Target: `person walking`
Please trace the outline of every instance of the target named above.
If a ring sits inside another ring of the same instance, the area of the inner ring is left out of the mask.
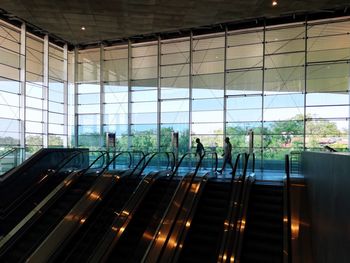
[[[205,153],[203,144],[201,143],[199,138],[196,139],[197,146],[196,151],[196,156],[197,154],[199,158],[203,156],[204,154]]]
[[[225,138],[224,148],[224,152],[222,156],[223,156],[223,162],[222,169],[217,171],[217,172],[221,174],[224,170],[226,166],[226,164],[229,164],[231,167],[233,172],[232,154],[231,152],[232,150],[232,143],[231,145],[229,137],[228,137]],[[232,172],[231,173],[232,175]]]

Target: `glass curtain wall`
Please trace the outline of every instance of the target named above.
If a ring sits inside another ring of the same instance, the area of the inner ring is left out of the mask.
[[[248,151],[248,134],[250,130],[254,132],[254,150],[257,160],[257,166],[266,169],[283,169],[283,159],[285,154],[295,150],[310,149],[320,149],[326,145],[341,150],[347,150],[349,142],[349,74],[350,42],[349,38],[350,22],[333,20],[280,25],[167,40],[162,40],[150,42],[105,48],[103,58],[98,62],[100,52],[96,50],[84,51],[84,53],[94,54],[93,67],[80,69],[87,70],[84,74],[99,73],[99,64],[104,68],[103,87],[105,97],[103,119],[103,132],[115,132],[120,137],[119,142],[121,148],[126,149],[127,145],[139,150],[150,151],[157,149],[171,150],[171,132],[179,132],[181,153],[185,152],[193,146],[195,138],[200,138],[206,147],[221,152],[224,136],[230,136],[235,153]],[[94,105],[84,118],[89,116],[89,122],[84,128],[100,137],[98,124],[100,115],[99,98],[99,77],[95,74],[92,79],[80,79],[78,85],[94,82],[93,95],[94,101],[84,103]],[[83,117],[83,113],[78,111],[79,117]]]
[[[0,23],[0,153],[4,152],[10,147],[20,146],[20,96],[21,92],[20,73],[20,30],[19,30],[4,23]]]
[[[299,150],[303,149],[304,113],[305,75],[305,26],[303,24],[279,27],[268,27],[265,32],[264,71],[263,100],[263,152],[264,168],[269,169],[271,164],[276,168],[276,164],[271,160],[283,160],[284,156],[293,150]],[[283,170],[283,164],[279,168]]]
[[[65,121],[67,117],[67,111],[65,108],[66,93],[65,90],[65,82],[67,78],[65,68],[68,59],[64,57],[64,50],[56,46],[49,45],[49,70],[48,75],[49,79],[48,94],[48,123],[49,121],[48,132],[49,135],[48,140],[48,145],[54,147],[62,147],[67,144],[66,140],[67,136],[66,124]]]
[[[25,123],[26,141],[26,147],[32,149],[31,151],[36,151],[44,146],[44,142],[47,138],[45,137],[47,121],[47,119],[43,116],[47,114],[46,102],[45,98],[46,96],[47,88],[44,84],[44,40],[28,34],[27,33],[26,40],[26,91],[25,96],[26,104],[25,113],[26,119]]]
[[[189,97],[190,75],[190,38],[183,38],[181,39],[161,42],[160,76],[160,146],[163,151],[171,151],[173,146],[172,143],[172,132],[178,132],[179,136],[179,153],[183,154],[188,151],[189,139],[190,141],[189,132],[190,128],[189,123],[189,108],[190,102]]]
[[[104,52],[103,67],[104,112],[103,119],[103,133],[115,133],[117,142],[116,147],[121,150],[127,150],[128,148],[128,88],[129,67],[128,60],[128,46],[119,46],[121,47],[105,48]]]
[[[306,78],[306,88],[305,143],[306,147],[313,150],[317,150],[326,145],[341,151],[348,150],[349,138],[349,79],[350,69],[349,65],[350,59],[350,21],[338,22],[334,21],[330,23],[309,23],[307,29],[308,34],[306,60],[307,65]]]
[[[131,148],[135,150],[140,150],[148,152],[155,151],[158,149],[157,131],[158,115],[157,116],[158,108],[158,42],[151,42],[146,44],[135,44],[131,46],[131,91],[131,110],[130,137]]]
[[[101,134],[100,130],[101,126],[100,120],[101,114],[101,106],[100,95],[101,97],[100,69],[101,65],[100,60],[100,50],[98,47],[97,49],[81,50],[78,52],[77,65],[77,75],[76,73],[77,81],[77,113],[78,139],[77,146],[82,147],[97,148],[101,146]]]
[[[5,150],[10,147],[26,147],[30,154],[43,147],[60,147],[67,146],[67,110],[65,110],[67,103],[65,97],[65,83],[67,80],[67,60],[64,55],[66,48],[59,47],[49,42],[48,36],[38,37],[26,32],[26,27],[24,23],[20,29],[4,22],[0,21],[0,131],[0,143],[1,151]]]
[[[224,84],[225,52],[225,37],[222,33],[218,35],[194,37],[192,43],[192,111],[191,134],[192,144],[196,144],[194,142],[197,137],[201,139],[202,143],[207,147],[216,148],[216,146],[222,146],[222,139],[224,131],[224,127],[223,123],[224,117]]]
[[[69,52],[49,42],[47,37],[39,38],[25,32],[25,27],[21,29],[0,22],[0,124],[0,144],[2,148],[21,145],[35,149],[45,146],[59,147],[64,146],[104,147],[105,132],[117,133],[118,149],[132,149],[148,151],[171,149],[171,132],[178,131],[180,136],[180,152],[185,152],[191,148],[195,138],[200,138],[206,147],[220,151],[225,136],[231,137],[235,153],[246,151],[248,146],[248,131],[253,130],[255,135],[254,148],[258,162],[257,166],[266,169],[281,168],[284,154],[294,150],[306,149],[319,150],[326,145],[341,151],[347,151],[349,147],[349,127],[350,109],[349,104],[350,18],[332,19],[234,31],[176,39],[134,43]]]
[[[233,146],[233,152],[238,153],[245,152],[248,147],[248,131],[251,130],[254,132],[254,144],[257,163],[257,168],[261,159],[262,149],[262,105],[263,88],[264,44],[264,34],[263,29],[257,29],[240,32],[229,32],[227,38],[226,69],[226,135],[231,139]]]

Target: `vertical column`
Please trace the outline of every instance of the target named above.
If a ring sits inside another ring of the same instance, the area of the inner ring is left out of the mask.
[[[78,135],[78,124],[79,126],[78,117],[78,86],[77,82],[78,78],[78,50],[79,49],[75,48],[74,53],[74,135],[75,147],[77,147],[79,146]]]
[[[105,103],[104,83],[104,47],[101,43],[100,50],[100,121],[99,125],[100,125],[99,147],[103,147],[104,143],[104,138],[103,133],[104,135],[103,126],[104,120],[103,122]]]
[[[161,125],[161,76],[160,78],[161,73],[160,69],[161,65],[161,39],[159,35],[158,40],[158,49],[157,68],[157,79],[158,77],[157,86],[157,147],[159,153],[161,149]]]
[[[49,101],[48,97],[49,87],[49,39],[48,35],[45,35],[44,40],[44,50],[43,81],[43,88],[42,93],[43,91],[43,117],[42,121],[43,125],[43,147],[47,149],[49,142],[48,144],[49,139],[48,132],[48,125],[49,121],[48,116]]]
[[[192,139],[191,141],[192,129],[192,96],[193,98],[192,91],[192,76],[193,72],[192,68],[193,56],[192,49],[193,51],[193,33],[191,30],[190,37],[190,43],[189,70],[189,137],[188,146],[188,150],[191,151],[191,147]]]
[[[227,92],[226,87],[227,75],[226,77],[227,71],[226,73],[227,67],[227,50],[228,46],[227,33],[227,25],[225,28],[225,38],[224,57],[224,96],[224,103],[223,108],[224,106],[223,113],[223,139],[227,137],[226,127],[227,125],[227,118],[226,120],[227,112]]]
[[[64,87],[63,94],[64,95],[63,102],[64,124],[64,132],[63,147],[68,147],[68,48],[67,44],[65,44],[63,50],[63,62],[64,60],[63,69],[63,83]]]
[[[260,168],[262,172],[264,169],[264,146],[264,95],[265,89],[264,91],[265,77],[265,57],[266,39],[266,22],[264,19],[263,34],[263,53],[262,78],[262,101],[262,122],[261,126],[262,130],[261,135],[261,151],[260,149],[261,157],[261,164]]]
[[[26,25],[24,22],[21,26],[21,34],[20,55],[20,84],[21,86],[20,97],[20,146],[21,148],[25,148],[26,144],[25,138],[26,128],[26,123],[25,125],[26,117]],[[22,158],[24,157],[23,155]]]
[[[132,67],[132,55],[131,42],[129,39],[128,46],[128,148],[130,151],[131,145],[131,117],[132,109],[131,102],[132,98],[131,89],[131,85]]]
[[[307,119],[306,112],[306,104],[307,86],[307,39],[308,33],[307,35],[308,24],[307,19],[306,17],[305,24],[305,53],[304,70],[304,107],[303,126],[303,149],[305,152],[306,146],[306,117]]]

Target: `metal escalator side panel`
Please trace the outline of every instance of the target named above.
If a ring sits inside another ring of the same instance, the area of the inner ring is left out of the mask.
[[[241,179],[239,178],[238,178],[233,181],[228,210],[226,218],[224,222],[224,227],[223,231],[224,231],[221,242],[220,251],[219,253],[217,262],[225,262],[227,258],[227,254],[226,250],[228,249],[229,244],[228,244],[230,239],[232,238],[233,232],[235,229],[235,218],[237,217],[238,211],[238,200],[240,192],[240,187],[242,183]]]
[[[186,236],[187,232],[191,225],[191,221],[193,218],[196,206],[200,198],[200,196],[205,186],[207,181],[207,177],[205,176],[198,180],[194,180],[191,185],[188,191],[186,198],[183,203],[178,214],[177,218],[170,235],[167,240],[165,247],[163,248],[163,252],[158,262],[168,262],[174,257],[176,252],[182,248],[182,243]]]
[[[170,233],[173,223],[174,225],[176,215],[178,212],[183,201],[186,196],[186,194],[191,185],[193,177],[196,174],[192,172],[187,174],[181,181],[176,189],[167,209],[166,210],[153,237],[150,237],[152,241],[148,247],[144,256],[141,262],[156,262],[160,254],[162,247],[166,244],[167,237]]]
[[[99,177],[94,184],[86,193],[76,204],[71,210],[49,235],[41,244],[32,254],[28,259],[27,262],[48,262],[57,249],[62,246],[64,242],[80,228],[84,223],[88,216],[92,213],[95,208],[103,198],[109,191],[120,179],[119,177],[108,176],[108,174],[103,174],[105,175]]]
[[[23,219],[21,220],[19,224],[10,231],[0,242],[0,257],[4,254],[11,245],[15,243],[18,238],[32,225],[34,224],[36,220],[40,217],[42,213],[64,193],[81,175],[79,172],[73,172],[62,182],[43,200]]]
[[[147,193],[157,177],[157,173],[153,173],[151,172],[141,180],[141,181],[130,198],[129,199],[116,217],[114,221],[111,225],[109,230],[104,236],[97,246],[94,252],[89,259],[89,262],[96,262],[105,261],[108,257],[112,250],[114,246],[118,241],[122,235],[136,211],[139,205]]]
[[[244,183],[242,200],[239,211],[238,219],[236,223],[236,228],[234,240],[234,243],[232,247],[232,251],[228,251],[228,257],[231,258],[235,259],[235,262],[240,262],[240,258],[242,247],[245,232],[247,219],[247,214],[248,208],[250,201],[250,197],[252,189],[255,179],[254,177],[248,177],[245,183]]]
[[[152,241],[158,231],[158,227],[160,224],[175,193],[182,181],[177,179],[173,177],[167,177],[168,181],[163,193],[162,197],[156,201],[158,204],[156,209],[152,215],[152,217],[147,226],[144,230],[141,237],[140,237],[137,245],[131,258],[130,262],[140,262]]]

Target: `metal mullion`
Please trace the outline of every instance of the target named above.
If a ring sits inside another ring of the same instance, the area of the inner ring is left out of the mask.
[[[26,123],[25,125],[26,119],[26,25],[24,22],[21,26],[21,32],[20,36],[21,40],[20,47],[20,81],[21,85],[20,100],[20,124],[21,122],[20,131],[20,146],[25,149],[26,143],[25,139],[26,127]],[[23,154],[22,159],[24,156]]]
[[[161,64],[159,65],[163,67],[176,66],[181,66],[189,64],[187,63],[189,62],[185,62],[183,63],[179,63],[165,64]]]
[[[49,116],[48,112],[49,104],[48,100],[49,94],[49,40],[48,35],[45,35],[44,38],[44,46],[43,44],[44,49],[43,56],[44,56],[43,65],[43,90],[42,88],[43,94],[43,105],[42,109],[43,119],[42,118],[43,124],[43,147],[46,148],[48,147],[49,143],[48,129],[49,125]]]
[[[77,81],[78,79],[78,57],[79,53],[77,48],[75,48],[74,53],[74,96],[74,139],[74,146],[77,147],[78,147],[79,143],[78,138],[79,140],[78,131],[78,127],[79,123],[78,118],[78,85],[79,85]]]
[[[157,67],[157,91],[158,89],[157,94],[157,147],[159,153],[161,148],[161,143],[161,79],[160,75],[161,73],[161,40],[159,36],[158,39],[158,48]]]
[[[240,47],[253,46],[258,45],[263,43],[260,42],[251,42],[253,43],[248,43],[244,44],[246,43],[235,45],[229,45],[227,46],[228,50],[230,48]]]
[[[63,81],[64,89],[63,87],[64,97],[63,102],[64,106],[63,110],[64,116],[64,134],[63,147],[68,147],[68,130],[69,132],[68,123],[68,45],[66,44],[64,45],[63,54],[63,62],[64,60],[63,72],[64,74]]]
[[[100,92],[100,103],[99,101],[100,107],[100,119],[99,128],[100,132],[99,137],[99,147],[103,147],[104,141],[103,132],[103,128],[104,120],[103,122],[104,112],[104,104],[105,100],[104,87],[104,81],[103,83],[104,77],[104,71],[103,73],[104,65],[104,47],[101,43],[100,48]]]
[[[263,69],[262,76],[262,113],[261,126],[262,130],[261,135],[261,147],[260,151],[261,155],[261,163],[260,168],[262,172],[264,169],[264,146],[265,148],[264,139],[264,115],[264,96],[265,88],[264,90],[265,82],[265,60],[266,36],[266,20],[264,20],[263,39],[263,60],[262,71]]]
[[[190,35],[190,42],[189,67],[189,135],[188,148],[189,152],[191,150],[191,146],[192,138],[191,140],[192,132],[192,91],[192,72],[193,52],[192,48],[193,46],[193,33],[191,30]]]
[[[307,46],[308,34],[308,22],[306,18],[305,21],[305,47],[304,45],[305,52],[304,71],[304,106],[303,129],[303,134],[304,132],[303,141],[303,149],[305,152],[306,148],[306,117],[307,119],[306,112],[306,106],[307,100],[306,102],[307,88],[307,66],[308,68],[307,61],[307,57],[308,53],[307,49],[308,45]]]
[[[132,114],[132,100],[131,86],[132,66],[132,58],[131,54],[132,50],[131,42],[129,39],[128,46],[128,148],[130,151],[132,141],[131,140],[131,124],[132,118],[131,120]]]
[[[227,84],[226,86],[227,78],[227,58],[228,40],[228,31],[226,26],[225,29],[225,38],[224,57],[224,94],[223,117],[223,141],[227,136],[227,95]]]
[[[264,68],[261,66],[259,67],[254,67],[244,68],[230,69],[226,69],[227,74],[228,73],[239,72],[247,72],[252,71],[261,70]]]

